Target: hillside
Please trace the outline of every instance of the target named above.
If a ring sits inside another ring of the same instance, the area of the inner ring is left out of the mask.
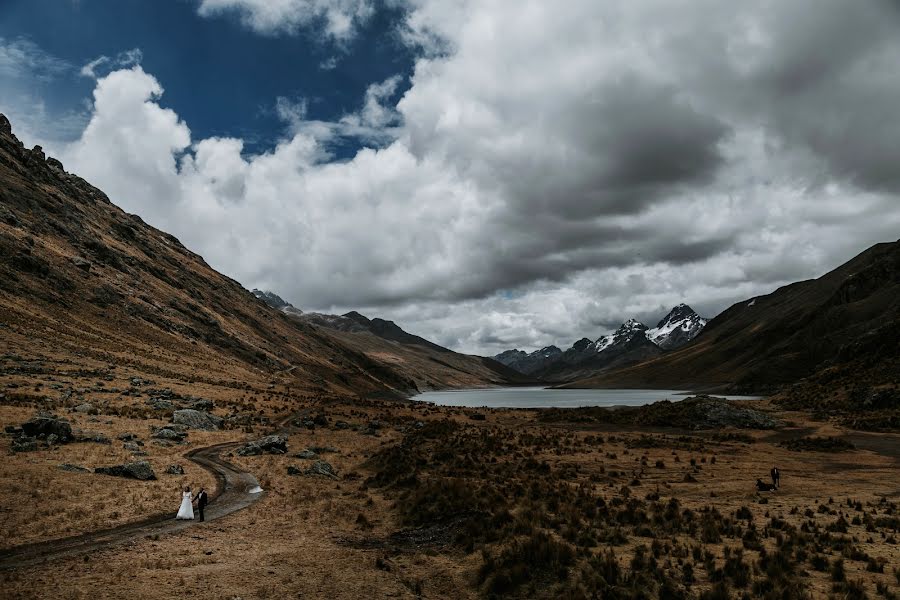
[[[745,392],[774,392],[792,385],[796,396],[806,386],[827,380],[830,390],[848,390],[859,385],[874,386],[897,385],[900,348],[900,242],[877,244],[823,277],[786,286],[770,294],[735,304],[708,323],[696,339],[681,349],[644,363],[573,383],[572,387],[664,387],[694,389],[717,386]]]
[[[253,293],[277,309],[292,315],[296,320],[314,326],[320,334],[331,337],[336,343],[360,353],[414,383],[415,390],[420,391],[448,388],[479,387],[486,385],[504,385],[529,382],[530,378],[490,358],[460,354],[404,330],[394,322],[378,318],[369,318],[355,311],[340,315],[333,315],[300,311],[271,292],[257,292]]]
[[[40,147],[26,149],[12,133],[8,120],[0,115],[0,335],[4,347],[3,374],[11,374],[26,369],[119,381],[134,377],[160,378],[170,385],[199,383],[228,387],[279,386],[297,393],[323,395],[409,394],[417,385],[386,362],[376,360],[355,345],[342,345],[338,337],[273,308],[209,265],[174,238],[116,207],[104,193],[77,176],[65,172],[61,162],[45,156]],[[492,373],[492,383],[503,378]]]

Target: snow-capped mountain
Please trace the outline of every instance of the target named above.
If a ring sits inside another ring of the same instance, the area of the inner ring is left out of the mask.
[[[552,345],[540,349],[530,353],[516,349],[505,351],[493,357],[497,361],[524,374],[529,375],[533,374],[545,368],[557,360],[563,354],[561,349]]]
[[[682,346],[698,335],[708,321],[684,303],[673,308],[653,329],[634,319],[626,320],[613,334],[601,336],[595,340],[583,338],[574,343],[572,347],[563,352],[554,345],[529,353],[519,350],[509,350],[495,356],[494,359],[523,373],[551,380],[562,380],[628,364],[636,363],[659,355],[662,350],[669,350]]]
[[[288,302],[286,301],[276,294],[270,291],[264,291],[256,289],[252,290],[253,295],[260,299],[268,305],[285,313],[299,316],[303,314],[302,310],[298,309]]]
[[[682,303],[672,309],[667,316],[660,321],[655,328],[646,331],[647,338],[663,349],[670,350],[682,346],[695,338],[705,326],[708,320],[702,317],[686,304]]]

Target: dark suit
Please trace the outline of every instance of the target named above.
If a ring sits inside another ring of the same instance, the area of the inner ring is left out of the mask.
[[[772,478],[773,484],[777,489],[780,485],[780,473],[777,468],[773,467],[770,473]]]
[[[199,514],[199,521],[202,522],[204,521],[204,510],[207,505],[208,501],[208,497],[205,491],[201,490],[194,499],[197,501],[197,506]]]

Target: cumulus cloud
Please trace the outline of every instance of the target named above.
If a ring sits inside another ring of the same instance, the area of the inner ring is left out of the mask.
[[[244,25],[259,33],[266,34],[294,33],[301,28],[321,24],[324,37],[337,41],[345,41],[354,35],[357,27],[371,16],[374,10],[371,0],[201,0],[197,11],[201,16],[208,17],[232,13],[238,15]]]
[[[841,0],[751,1],[736,7],[709,0],[643,2],[576,0],[552,7],[544,2],[410,0],[401,31],[421,52],[407,91],[397,100],[398,78],[373,83],[355,111],[335,121],[316,121],[304,99],[276,99],[276,112],[286,122],[287,134],[271,151],[249,156],[239,138],[194,139],[178,114],[157,104],[163,86],[137,65],[98,79],[91,120],[80,139],[66,150],[63,162],[107,191],[115,202],[178,236],[215,266],[249,286],[272,289],[306,310],[358,310],[395,319],[410,330],[463,351],[489,353],[597,337],[632,315],[651,323],[684,300],[709,317],[733,303],[798,279],[818,276],[873,243],[895,238],[900,225],[895,192],[900,81],[887,66],[900,54],[896,3],[874,1],[849,9]],[[249,25],[264,32],[286,32],[325,16],[318,2],[206,1],[201,13],[238,10]],[[348,161],[331,162],[328,146],[338,136],[357,136],[372,143]],[[358,3],[328,3],[356,14]]]

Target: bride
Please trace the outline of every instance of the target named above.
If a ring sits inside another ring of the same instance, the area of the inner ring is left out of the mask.
[[[192,503],[192,494],[189,486],[185,486],[182,496],[182,500],[176,519],[193,520],[194,517]]]

